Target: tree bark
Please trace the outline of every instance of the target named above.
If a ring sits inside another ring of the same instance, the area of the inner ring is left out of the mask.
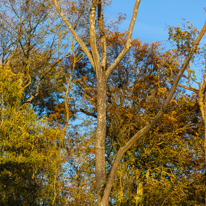
[[[102,205],[101,202],[101,196],[102,196],[101,192],[104,185],[106,181],[106,169],[105,152],[105,148],[106,128],[106,80],[103,70],[102,72],[100,68],[100,71],[98,71],[97,86],[97,126],[96,137],[95,158],[95,168],[96,188],[97,192],[98,204],[99,206]]]

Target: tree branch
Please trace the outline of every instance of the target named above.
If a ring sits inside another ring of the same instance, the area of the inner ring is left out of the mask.
[[[181,87],[188,90],[192,91],[196,93],[198,93],[198,90],[196,88],[192,87],[188,87],[184,85],[180,84],[179,84],[176,86]]]
[[[81,39],[77,34],[69,22],[66,17],[61,10],[61,9],[57,1],[58,0],[53,0],[55,6],[57,11],[61,17],[62,19],[65,23],[68,28],[72,34],[74,38],[79,44],[84,52],[88,58],[94,69],[95,69],[95,66],[92,55],[91,54],[87,48],[84,43]]]
[[[109,67],[106,72],[106,78],[108,79],[110,75],[115,68],[125,55],[130,48],[131,46],[131,39],[133,30],[137,15],[139,6],[141,0],[136,0],[136,2],[134,8],[132,17],[129,28],[127,38],[126,43],[124,47],[119,55],[115,60]]]
[[[98,6],[98,22],[100,35],[101,47],[101,65],[105,70],[107,59],[106,42],[105,29],[104,23],[103,12],[103,7],[102,9],[103,5],[102,1],[103,0],[99,1]]]
[[[90,112],[85,110],[81,108],[79,109],[81,110],[77,110],[74,112],[82,112],[87,115],[92,117],[97,118],[97,114],[94,112]]]
[[[69,110],[70,110],[68,106],[68,96],[70,88],[70,85],[74,71],[77,60],[78,61],[76,57],[76,55],[74,50],[73,37],[72,40],[72,50],[74,61],[73,59],[72,69],[69,79],[66,77],[67,84],[67,88],[65,96],[65,101],[64,99],[65,103],[66,117],[66,121],[63,131],[63,133],[66,134],[66,131],[70,117]]]
[[[95,69],[94,67],[95,71],[96,71],[99,65],[100,61],[99,53],[97,47],[96,40],[95,23],[96,10],[97,4],[97,0],[93,0],[92,3],[92,5],[90,11],[90,41],[92,53],[94,59]],[[97,74],[98,76],[98,71]]]
[[[107,181],[105,191],[104,189],[104,194],[102,198],[102,202],[106,204],[107,201],[108,203],[109,196],[117,169],[118,169],[119,163],[124,153],[143,135],[151,128],[156,124],[165,111],[172,97],[175,92],[178,82],[182,76],[190,61],[197,49],[197,47],[200,41],[205,33],[206,29],[206,20],[205,23],[202,29],[192,47],[188,55],[185,59],[183,64],[178,73],[175,79],[171,89],[161,109],[160,110],[152,120],[143,128],[132,137],[124,146],[120,148],[113,164]]]
[[[204,106],[204,102],[203,98],[205,87],[206,85],[204,80],[202,87],[201,88],[201,83],[199,83],[199,92],[198,93],[199,101],[198,101],[202,115],[204,121],[205,121],[205,117]]]

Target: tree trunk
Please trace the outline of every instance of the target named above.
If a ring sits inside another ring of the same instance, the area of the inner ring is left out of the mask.
[[[97,124],[96,141],[95,160],[96,158],[95,165],[95,169],[96,185],[98,204],[98,206],[102,206],[101,199],[101,195],[102,197],[101,191],[103,192],[102,188],[104,185],[106,181],[106,171],[105,152],[105,148],[106,128],[106,80],[105,75],[101,67],[99,70],[98,68],[97,83]]]

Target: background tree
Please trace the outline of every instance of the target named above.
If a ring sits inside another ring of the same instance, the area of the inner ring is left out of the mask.
[[[2,205],[37,205],[41,204],[46,205],[56,205],[60,201],[62,205],[66,199],[63,189],[64,179],[62,179],[63,171],[63,164],[65,160],[65,153],[63,147],[63,135],[61,130],[51,128],[46,119],[41,119],[36,122],[37,116],[30,105],[28,104],[21,105],[21,100],[23,96],[23,91],[24,87],[23,82],[24,76],[13,73],[10,68],[4,65],[4,67],[1,66],[0,74],[1,100],[1,129],[0,133],[1,143],[1,152],[0,159],[1,165],[0,169],[1,177],[0,185],[1,189],[0,197]]]
[[[32,104],[38,115],[49,114],[54,110],[55,103],[62,98],[60,94],[64,91],[65,85],[65,78],[63,74],[59,63],[66,54],[63,46],[70,47],[70,42],[63,41],[68,37],[60,20],[55,14],[50,3],[48,1],[38,0],[24,0],[6,1],[2,0],[0,5],[1,9],[0,21],[1,43],[1,49],[0,47],[2,67],[8,63],[10,67],[15,74],[23,74],[24,78],[23,80],[25,87],[22,103],[28,102]]]

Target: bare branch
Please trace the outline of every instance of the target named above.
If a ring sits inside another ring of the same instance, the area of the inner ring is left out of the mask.
[[[77,62],[76,55],[74,50],[73,37],[72,39],[72,51],[74,59],[73,61],[71,74],[70,75],[69,80],[66,76],[67,86],[67,88],[65,97],[65,101],[66,117],[66,122],[63,130],[64,134],[65,134],[69,120],[70,116],[69,114],[68,99],[68,95],[70,87],[70,85],[74,71],[76,62]]]
[[[92,117],[97,118],[97,114],[96,113],[87,111],[81,108],[80,110],[76,110],[75,112],[82,112],[87,115]]]
[[[196,93],[198,93],[198,90],[196,88],[189,86],[191,87],[184,86],[186,85],[179,84],[176,86],[181,87],[188,90],[192,91]]]
[[[99,53],[97,47],[96,40],[95,23],[96,10],[97,4],[97,0],[93,0],[92,3],[92,5],[90,11],[90,41],[92,53],[94,60],[95,66],[95,70],[97,70],[98,65],[99,67],[100,60]],[[97,73],[98,75],[98,72]]]
[[[84,52],[88,58],[94,69],[95,69],[95,67],[92,55],[91,54],[87,48],[84,43],[81,39],[77,34],[67,19],[63,12],[62,12],[60,7],[57,1],[58,0],[53,0],[55,6],[57,11],[61,17],[62,19],[65,23],[72,34],[74,38],[79,44]]]
[[[106,66],[107,57],[106,42],[105,28],[104,24],[103,11],[103,7],[102,9],[103,5],[102,0],[98,3],[98,22],[100,35],[101,47],[101,65],[104,69]]]
[[[108,78],[112,72],[115,68],[125,55],[127,53],[131,46],[131,39],[133,30],[137,15],[139,6],[141,0],[136,0],[136,2],[134,8],[132,17],[129,28],[127,38],[126,43],[124,47],[119,55],[115,60],[109,67],[106,72],[106,77],[108,80]]]

